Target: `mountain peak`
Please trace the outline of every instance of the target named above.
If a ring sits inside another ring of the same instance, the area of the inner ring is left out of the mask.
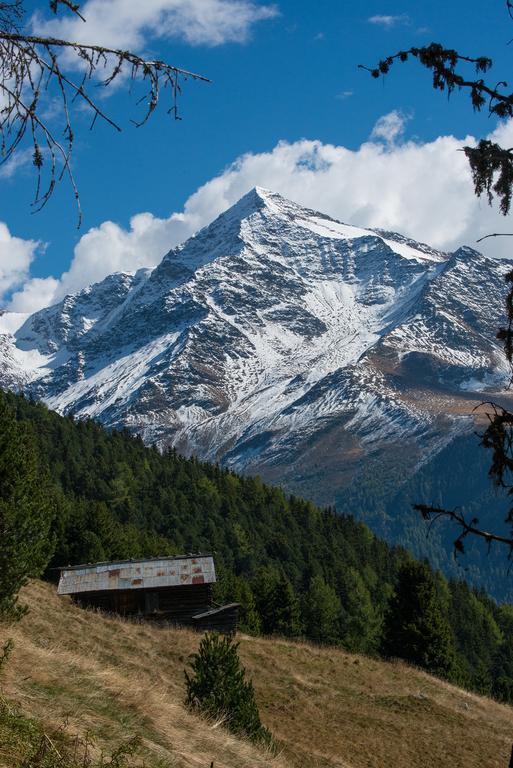
[[[265,200],[267,196],[277,194],[271,190],[262,186],[256,185],[251,189],[249,194],[252,193]]]
[[[293,210],[293,214],[301,211],[301,206],[288,201],[277,193],[259,186],[254,186],[236,202],[219,214],[216,219],[201,229],[190,238],[167,253],[155,272],[159,273],[167,269],[170,263],[175,264],[177,260],[186,267],[193,270],[217,258],[239,250],[241,242],[244,238],[242,231],[247,229],[246,222],[251,221],[250,228],[262,229],[261,223],[253,221],[262,213],[265,218],[275,215],[283,218]]]
[[[293,228],[304,230],[333,242],[342,240],[351,241],[363,238],[377,238],[398,255],[407,259],[424,262],[428,261],[441,263],[447,260],[447,254],[397,233],[384,230],[347,224],[331,216],[289,199],[277,192],[258,185],[252,188],[232,206],[219,215],[217,219],[198,234],[208,233],[209,238],[219,229],[225,238],[228,230],[240,233],[240,226],[242,222],[252,218],[256,214],[263,214],[268,221],[275,220],[270,228],[280,227],[279,231],[285,237],[285,229]],[[254,236],[257,230],[262,231],[262,222],[257,219],[248,226]]]
[[[220,215],[219,218],[229,217],[242,219],[253,213],[263,209],[264,207],[269,208],[273,198],[281,200],[285,200],[280,195],[268,189],[258,186],[254,186],[247,192],[236,202]]]

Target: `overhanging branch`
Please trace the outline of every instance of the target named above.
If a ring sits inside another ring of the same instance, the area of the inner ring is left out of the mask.
[[[508,237],[512,237],[513,233],[490,233],[476,240],[476,243],[480,243],[488,238],[495,237],[501,237],[503,236]]]
[[[91,44],[85,44],[61,39],[11,33],[0,30],[0,39],[25,45],[40,45],[47,49],[51,47],[68,48],[78,51],[94,53],[101,56],[110,55],[135,66],[143,66],[154,68],[160,72],[172,72],[176,75],[207,82],[211,82],[207,77],[166,63],[160,60],[146,60],[129,51]]]
[[[414,504],[413,508],[421,513],[424,520],[429,521],[443,517],[451,519],[459,525],[462,531],[453,544],[458,552],[464,552],[463,540],[467,535],[472,534],[484,539],[489,545],[494,542],[505,544],[513,551],[513,538],[504,536],[482,529],[478,525],[479,521],[475,517],[468,523],[462,513],[456,510],[449,510],[442,508],[424,504]]]
[[[107,88],[124,72],[128,71],[130,81],[137,81],[146,85],[146,91],[136,103],[145,105],[142,117],[133,123],[139,127],[148,120],[157,107],[164,91],[169,95],[167,114],[179,120],[177,99],[181,91],[181,82],[190,79],[197,81],[210,82],[205,76],[158,60],[147,60],[129,51],[97,45],[21,33],[12,21],[18,5],[8,6],[9,16],[3,27],[0,12],[0,93],[3,97],[0,109],[0,165],[11,159],[25,137],[30,137],[33,150],[33,162],[37,172],[36,194],[32,206],[39,211],[48,201],[53,193],[56,183],[66,174],[71,183],[78,208],[78,226],[81,221],[80,200],[71,165],[71,157],[74,139],[71,111],[71,107],[77,100],[83,102],[92,113],[91,129],[99,118],[120,132],[120,127],[104,110],[88,88],[89,82],[103,74],[98,81]],[[76,57],[81,73],[76,80],[69,75],[65,68],[68,61],[59,55],[64,50],[71,51]],[[52,87],[55,93],[54,101],[60,104],[59,116],[62,121],[61,130],[54,126],[55,117],[48,117],[46,110]],[[56,0],[56,4],[61,3],[78,15],[78,6],[67,0]],[[42,170],[47,168],[46,181],[42,186]],[[63,140],[56,140],[57,135],[64,136]]]

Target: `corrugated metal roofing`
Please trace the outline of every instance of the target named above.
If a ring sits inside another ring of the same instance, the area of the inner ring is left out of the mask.
[[[200,584],[215,583],[216,577],[213,557],[210,555],[186,556],[155,558],[144,560],[123,561],[76,566],[62,569],[58,589],[58,594],[77,594],[94,591],[138,589],[149,589]]]

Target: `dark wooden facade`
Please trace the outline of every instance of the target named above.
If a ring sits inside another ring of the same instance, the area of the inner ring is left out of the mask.
[[[229,634],[233,634],[237,631],[239,610],[240,604],[236,603],[232,603],[207,610],[192,617],[192,624],[196,629],[204,632],[209,631],[219,632]]]
[[[83,607],[91,607],[127,616],[142,615],[149,618],[160,619],[177,623],[187,623],[192,616],[207,610],[212,606],[212,584],[207,584],[170,587],[161,587],[156,589],[118,590],[90,592],[78,594],[72,598]]]

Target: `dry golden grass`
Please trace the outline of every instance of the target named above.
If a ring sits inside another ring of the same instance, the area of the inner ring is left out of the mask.
[[[513,709],[460,690],[403,664],[389,664],[336,650],[278,640],[241,637],[241,657],[254,682],[262,718],[278,740],[279,754],[273,757],[188,713],[181,704],[184,697],[183,671],[189,654],[198,648],[199,636],[186,630],[172,630],[123,621],[80,610],[65,599],[58,598],[53,587],[34,581],[22,594],[31,611],[19,625],[0,631],[0,642],[9,635],[17,644],[4,676],[5,695],[20,702],[24,712],[40,719],[51,729],[68,717],[70,733],[90,733],[105,750],[134,734],[141,734],[147,768],[166,766],[208,768],[213,760],[215,768],[332,768],[506,768],[513,739]],[[3,753],[0,746],[0,767],[13,768]]]

